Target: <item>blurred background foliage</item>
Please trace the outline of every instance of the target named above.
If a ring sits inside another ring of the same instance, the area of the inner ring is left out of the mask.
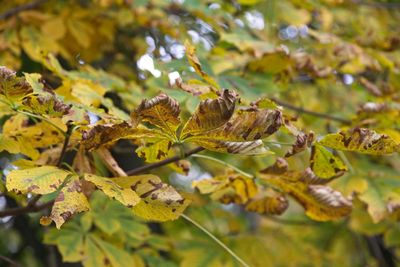
[[[296,119],[298,128],[316,132],[318,137],[350,127],[360,126],[387,134],[400,143],[400,1],[326,0],[211,0],[71,0],[51,1],[1,0],[0,5],[0,64],[20,72],[40,73],[43,81],[61,95],[71,88],[70,100],[88,106],[97,114],[112,115],[125,120],[142,99],[164,92],[178,100],[187,118],[201,100],[178,88],[174,80],[178,78],[204,93],[210,88],[206,80],[201,78],[188,63],[183,42],[190,40],[195,46],[203,68],[221,88],[235,88],[240,95],[243,106],[264,96],[274,100]],[[398,154],[381,157],[344,152],[351,171],[331,183],[332,187],[353,198],[353,211],[349,217],[335,222],[316,222],[305,216],[301,206],[292,201],[288,211],[280,216],[258,215],[233,204],[226,205],[213,201],[206,195],[192,194],[191,181],[223,173],[223,166],[199,157],[191,159],[192,167],[187,177],[166,167],[155,170],[158,175],[189,195],[194,200],[187,213],[225,243],[251,266],[398,266],[400,254],[399,196],[400,192],[400,163]],[[91,211],[74,217],[60,229],[38,226],[39,214],[0,218],[0,255],[18,262],[23,266],[80,266],[82,262],[86,266],[240,266],[234,259],[196,227],[181,219],[163,224],[147,223],[135,217],[118,203],[96,193],[91,199]],[[277,154],[265,157],[248,157],[208,153],[250,173],[265,168],[275,161],[276,156],[283,156],[289,148],[281,143],[293,142],[293,137],[279,132],[268,145]],[[122,168],[127,170],[144,163],[134,153],[133,145],[122,140],[113,147],[112,152]],[[310,150],[287,159],[292,169],[301,171],[309,166]],[[26,202],[22,197],[8,196],[1,181],[0,210]],[[3,174],[9,172],[16,157],[2,151],[0,162]],[[8,109],[0,106],[2,121],[8,116]],[[100,161],[95,165],[100,172],[107,172]],[[0,266],[9,264],[0,257]]]

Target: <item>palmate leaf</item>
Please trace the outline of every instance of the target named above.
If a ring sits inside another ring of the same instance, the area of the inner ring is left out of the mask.
[[[54,117],[60,117],[69,113],[71,106],[64,103],[54,95],[50,93],[46,92],[35,94],[31,94],[23,98],[23,109],[27,110],[35,114],[44,115],[48,115]]]
[[[318,142],[324,146],[340,150],[356,151],[356,152],[374,155],[380,155],[389,154],[400,151],[400,145],[395,142],[391,137],[385,134],[380,134],[372,130],[364,128],[355,128],[346,132],[343,131],[338,133],[332,134],[328,134]]]
[[[317,142],[313,147],[312,145],[310,160],[310,166],[314,173],[319,177],[325,179],[336,177],[343,175],[346,170],[347,172],[347,166],[343,163],[341,159],[335,156],[329,151],[319,144]]]
[[[217,200],[225,204],[233,203],[238,204],[244,204],[256,195],[258,191],[258,189],[254,179],[241,176],[243,175],[232,173],[227,173],[227,174],[216,176],[210,179],[206,179],[198,181],[194,181],[192,184],[192,187],[196,188],[203,194],[211,194],[211,198],[214,200]]]
[[[292,196],[303,206],[306,211],[306,215],[315,220],[322,221],[336,220],[348,215],[351,211],[352,207],[352,203],[338,192],[327,186],[318,184],[312,184],[310,179],[304,179],[304,176],[309,176],[309,174],[300,172],[290,171],[275,173],[274,168],[270,168],[259,174],[262,182]]]

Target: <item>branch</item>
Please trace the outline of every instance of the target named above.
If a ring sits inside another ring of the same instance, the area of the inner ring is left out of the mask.
[[[4,260],[2,261],[9,263],[10,265],[8,266],[17,267],[21,267],[23,266],[13,260],[5,256],[1,255],[0,256],[0,260]]]
[[[0,15],[0,20],[4,20],[17,14],[23,11],[34,9],[42,4],[48,0],[38,0],[30,3],[24,4],[8,10]]]
[[[139,167],[135,169],[127,171],[127,175],[134,175],[148,171],[162,166],[166,165],[170,163],[175,162],[188,157],[199,152],[204,150],[205,149],[201,147],[197,147],[185,153],[181,156],[176,156],[157,162]]]
[[[350,125],[351,123],[351,121],[340,117],[337,117],[333,115],[322,113],[317,112],[304,109],[300,107],[294,106],[288,103],[282,101],[275,98],[271,98],[271,100],[284,107],[295,111],[313,116],[331,120],[339,122],[345,124]]]
[[[27,213],[36,212],[40,211],[53,205],[54,201],[50,201],[39,205],[35,205],[36,202],[30,205],[29,202],[27,206],[23,207],[14,208],[1,211],[0,212],[0,218],[2,217],[11,216],[15,216]]]
[[[57,163],[57,167],[60,167],[62,163],[68,146],[72,132],[75,126],[69,125],[68,126],[67,132],[66,132],[64,141],[61,153]]]

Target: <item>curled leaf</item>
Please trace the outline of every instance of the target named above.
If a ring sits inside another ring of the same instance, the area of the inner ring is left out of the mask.
[[[179,127],[180,123],[179,115],[180,111],[179,104],[176,100],[171,98],[165,94],[161,94],[149,100],[143,100],[139,106],[131,113],[131,117],[134,124],[137,124],[143,121],[151,124],[158,127],[167,133],[172,137],[175,137],[177,128]]]
[[[233,114],[235,108],[235,104],[237,99],[237,95],[234,91],[230,90],[225,90],[220,93],[221,95],[216,99],[208,99],[201,101],[194,114],[192,115],[183,128],[181,134],[181,138],[184,139],[192,135],[197,135],[217,128],[224,125],[230,119]]]
[[[245,209],[248,211],[252,212],[256,212],[260,214],[275,215],[280,215],[288,208],[289,204],[287,198],[283,195],[277,195],[275,196],[265,196],[261,198],[252,199],[251,201],[246,204]]]
[[[26,80],[22,77],[17,77],[15,72],[5,67],[1,66],[0,67],[0,94],[6,96],[6,98],[13,99],[17,100],[34,91],[32,88]]]

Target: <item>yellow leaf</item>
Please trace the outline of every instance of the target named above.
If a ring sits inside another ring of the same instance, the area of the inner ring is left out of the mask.
[[[258,190],[257,186],[254,181],[254,179],[244,177],[238,174],[233,173],[229,173],[224,175],[216,176],[210,179],[206,179],[198,181],[194,181],[192,184],[192,187],[196,188],[203,194],[211,194],[211,198],[219,201],[225,204],[233,203],[238,204],[245,204],[248,200],[252,198],[257,194]]]
[[[221,95],[216,99],[208,99],[201,101],[197,108],[195,112],[186,123],[182,130],[181,135],[181,139],[185,139],[185,138],[212,130],[217,128],[227,123],[232,116],[235,109],[235,105],[237,98],[237,94],[233,91],[229,90],[225,90],[220,93]]]
[[[142,200],[132,208],[134,214],[147,220],[164,221],[177,219],[189,204],[189,200],[184,198],[171,186],[162,182],[160,178],[154,175],[142,175],[138,176],[120,177],[112,179],[123,188],[130,188],[137,193]]]
[[[51,193],[57,190],[67,177],[71,175],[71,173],[53,166],[41,166],[43,167],[32,168],[20,170],[16,170],[12,171],[7,175],[7,179],[6,186],[9,191],[13,190],[24,194],[29,192],[39,194],[46,194]]]
[[[106,89],[104,88],[100,85],[95,83],[88,80],[80,80],[73,83],[72,88],[71,95],[75,97],[78,101],[86,105],[91,106],[99,106],[103,98],[103,96],[106,92]]]
[[[129,187],[126,188],[122,187],[115,182],[115,179],[105,178],[107,177],[102,177],[91,174],[85,174],[84,179],[96,185],[96,187],[103,191],[106,195],[115,199],[120,202],[124,205],[130,207],[135,206],[140,200],[139,196]]]
[[[61,39],[65,36],[66,32],[66,29],[63,18],[57,16],[47,21],[41,26],[41,30],[43,34],[48,36],[55,40],[57,40]]]
[[[33,91],[31,87],[27,81],[23,78],[21,77],[17,77],[15,72],[5,67],[1,66],[0,67],[0,94],[5,96],[7,99],[16,100],[20,99]]]
[[[219,85],[215,82],[215,80],[202,70],[200,61],[195,53],[196,49],[189,41],[185,41],[186,54],[189,62],[191,66],[195,69],[196,73],[199,75],[207,82],[211,85],[218,89],[219,89]]]
[[[356,128],[346,132],[342,131],[334,134],[329,134],[324,137],[319,143],[327,147],[342,150],[354,151],[367,154],[378,155],[390,154],[399,151],[400,145],[395,142],[391,137],[385,134],[379,134],[375,131],[364,128]]]
[[[36,114],[43,115],[48,115],[54,117],[60,117],[69,113],[71,107],[59,99],[55,95],[45,92],[38,94],[31,94],[23,99],[24,109]]]
[[[322,146],[317,143],[312,147],[310,161],[310,166],[313,171],[318,177],[322,178],[327,179],[340,176],[344,174],[347,170],[347,166],[343,163],[341,159],[335,156],[329,151]]]
[[[247,67],[250,71],[259,72],[265,72],[267,73],[276,74],[283,71],[289,67],[291,63],[291,60],[288,54],[283,50],[280,50],[269,53],[266,53],[260,58],[250,62]]]
[[[180,124],[179,114],[180,110],[178,102],[165,94],[161,94],[149,100],[146,99],[142,101],[140,105],[131,113],[131,117],[134,124],[140,123],[142,121],[147,122],[153,125],[158,127],[168,134],[173,140],[176,136],[176,131]]]
[[[145,159],[145,161],[150,163],[152,162],[156,162],[164,159],[169,156],[168,155],[172,144],[171,140],[165,138],[161,138],[159,139],[153,143],[154,142],[148,142],[147,141],[145,145],[139,147],[136,151],[137,155],[144,159]]]
[[[85,195],[82,191],[82,186],[78,176],[72,176],[66,184],[61,190],[54,202],[51,213],[50,217],[55,223],[58,230],[62,225],[66,221],[74,214],[86,211],[90,209],[90,206],[87,199]]]

